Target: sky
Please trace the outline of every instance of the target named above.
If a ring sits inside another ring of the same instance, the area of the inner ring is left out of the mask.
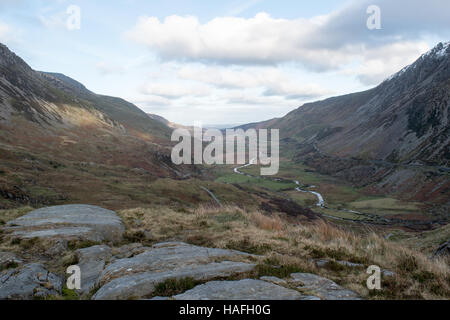
[[[0,0],[0,42],[6,45],[36,70],[62,73],[82,83],[91,91],[101,94],[121,97],[135,104],[144,111],[160,115],[173,122],[188,125],[200,122],[206,124],[240,124],[280,117],[306,103],[374,87],[389,76],[415,60],[438,43],[450,40],[450,0],[357,0],[335,0],[313,1],[287,0],[234,0],[230,1],[204,0],[113,0]]]

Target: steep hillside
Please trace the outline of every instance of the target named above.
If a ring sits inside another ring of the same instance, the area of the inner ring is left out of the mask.
[[[8,207],[17,202],[36,205],[80,199],[91,199],[94,204],[100,201],[122,201],[131,195],[141,194],[132,189],[137,188],[141,190],[146,183],[162,177],[182,178],[192,174],[195,168],[174,167],[170,159],[171,142],[169,138],[172,129],[163,123],[153,119],[134,105],[119,98],[98,95],[88,90],[80,83],[64,75],[35,71],[5,46],[0,43],[0,206]]]
[[[74,119],[70,119],[70,115],[74,110],[90,116],[98,122],[107,127],[123,130],[139,131],[157,137],[167,138],[170,131],[168,127],[150,118],[141,110],[132,104],[118,98],[99,95],[93,93],[76,81],[62,74],[38,72],[33,70],[19,57],[14,54],[5,46],[0,43],[0,97],[2,105],[0,112],[0,121],[7,122],[14,116],[19,114],[28,120],[42,125],[59,126],[64,124],[68,125],[73,124]]]
[[[293,152],[296,160],[301,160],[323,173],[339,176],[360,186],[372,185],[377,191],[398,193],[423,201],[437,198],[441,202],[447,202],[450,185],[448,177],[450,154],[450,43],[441,43],[422,56],[414,63],[387,79],[377,87],[367,91],[336,97],[304,105],[281,118],[244,126],[243,128],[255,127],[279,128],[283,146]]]
[[[339,156],[389,160],[394,162],[417,161],[432,165],[448,166],[450,157],[450,121],[449,107],[450,103],[450,43],[440,44],[417,60],[417,61],[386,80],[376,88],[366,91],[332,98],[322,101],[306,104],[281,118],[258,124],[256,126],[268,126],[281,129],[281,137],[286,138],[293,138],[299,142],[315,143],[324,152]]]

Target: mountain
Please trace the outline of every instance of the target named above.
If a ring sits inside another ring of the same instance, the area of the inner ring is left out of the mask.
[[[448,166],[450,157],[449,145],[450,141],[449,105],[450,101],[450,42],[445,44],[441,43],[429,52],[420,57],[416,62],[402,70],[371,90],[332,98],[317,102],[306,104],[288,114],[284,117],[257,124],[257,126],[268,126],[274,128],[282,128],[280,133],[283,138],[291,138],[299,142],[315,144],[324,152],[340,156],[388,160],[397,162],[418,161],[426,164]]]
[[[167,125],[150,117],[136,106],[122,99],[93,93],[80,83],[62,74],[35,71],[5,46],[0,43],[0,206],[9,207],[11,201],[36,204],[49,204],[62,199],[87,199],[92,198],[94,203],[107,199],[111,189],[119,189],[119,182],[128,186],[127,197],[132,194],[131,185],[143,185],[160,177],[181,178],[192,173],[192,168],[174,166],[170,159],[171,145],[170,136],[172,129]],[[92,188],[99,192],[91,193]]]
[[[450,43],[440,43],[413,63],[387,79],[375,88],[365,91],[331,98],[321,101],[305,104],[281,118],[243,126],[241,128],[280,128],[281,144],[294,152],[294,159],[305,161],[323,173],[338,175],[360,185],[367,185],[375,182],[379,183],[379,187],[388,187],[386,191],[412,192],[418,196],[420,187],[428,184],[427,179],[433,181],[434,194],[430,197],[447,195],[450,186],[447,178],[439,180],[440,185],[435,185],[436,181],[424,175],[418,176],[418,168],[423,174],[424,169],[447,171],[450,163]],[[399,173],[400,167],[404,171],[392,181],[387,181],[388,177],[393,177],[394,172]],[[424,184],[418,186],[413,184],[420,182]]]
[[[80,83],[62,74],[41,72],[32,70],[24,61],[13,53],[5,46],[0,43],[0,70],[1,74],[0,89],[0,98],[3,106],[0,112],[0,121],[5,122],[15,114],[19,113],[28,120],[44,125],[45,124],[55,126],[72,123],[75,119],[71,119],[69,109],[76,109],[86,115],[92,116],[97,122],[110,128],[115,127],[124,130],[136,131],[149,134],[158,137],[168,137],[170,132],[168,127],[148,117],[145,112],[123,99],[95,94],[87,89]]]

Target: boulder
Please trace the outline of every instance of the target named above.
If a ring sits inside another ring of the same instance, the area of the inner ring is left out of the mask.
[[[194,264],[166,271],[154,272],[143,272],[114,279],[103,286],[99,289],[92,299],[97,300],[120,300],[136,298],[144,298],[151,295],[155,290],[156,285],[171,279],[178,279],[191,278],[198,281],[205,281],[216,278],[228,277],[234,275],[251,271],[256,266],[253,264],[238,262],[225,261],[220,263],[198,264]]]
[[[298,285],[297,289],[312,295],[317,296],[324,300],[361,300],[357,293],[342,287],[338,285],[333,281],[329,279],[313,274],[307,273],[295,273],[291,275],[291,282]]]
[[[104,268],[106,263],[112,256],[110,247],[105,245],[96,245],[98,246],[87,247],[89,248],[80,249],[75,252],[77,256],[78,260],[78,265],[81,271],[81,288],[80,293],[85,294],[89,293],[94,287],[98,279]]]
[[[49,272],[39,263],[35,263],[31,264],[28,264],[20,268],[8,270],[0,273],[0,299],[28,300],[31,299],[43,299],[51,295],[57,295],[61,294],[63,279],[59,276]]]
[[[118,259],[107,266],[97,282],[97,286],[101,287],[93,297],[93,299],[115,299],[144,298],[153,294],[156,285],[170,279],[192,278],[196,280],[205,281],[220,277],[226,277],[237,274],[251,271],[256,265],[250,263],[231,261],[224,261],[228,259],[248,258],[249,254],[233,250],[200,247],[180,242],[158,243],[142,253],[130,258]]]
[[[160,243],[155,245],[146,251],[130,258],[119,259],[107,266],[100,277],[99,285],[101,285],[112,280],[112,279],[142,272],[154,272],[165,271],[193,265],[205,264],[210,262],[214,259],[220,259],[236,257],[247,257],[249,254],[233,250],[201,247],[180,242],[169,242],[165,243]]]
[[[25,239],[36,238],[49,238],[71,240],[88,240],[97,242],[106,241],[118,241],[122,238],[125,228],[121,219],[115,212],[95,206],[87,205],[65,205],[61,206],[48,207],[32,211],[25,215],[7,223],[5,229],[12,232],[12,237]]]
[[[212,281],[198,286],[181,294],[174,296],[174,300],[306,300],[317,299],[319,298],[301,295],[297,290],[288,289],[278,285],[264,281],[251,279],[244,279],[246,280],[232,281]]]

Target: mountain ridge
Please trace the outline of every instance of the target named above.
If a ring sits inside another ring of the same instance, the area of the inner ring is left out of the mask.
[[[441,43],[411,64],[373,88],[365,91],[343,95],[305,104],[282,117],[243,126],[240,128],[258,127],[282,128],[280,134],[282,138],[293,138],[300,143],[316,144],[323,151],[337,156],[356,157],[365,159],[392,160],[396,162],[404,162],[419,161],[429,165],[449,166],[450,150],[449,130],[450,72],[450,43]],[[410,140],[410,144],[403,144],[404,140]],[[391,138],[397,137],[396,142]]]

